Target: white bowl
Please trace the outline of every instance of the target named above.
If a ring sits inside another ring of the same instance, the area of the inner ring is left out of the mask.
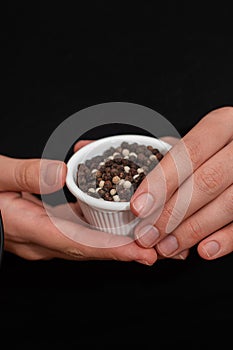
[[[76,183],[77,172],[77,168],[80,163],[84,163],[86,160],[98,155],[102,155],[104,151],[112,147],[119,147],[121,143],[125,141],[130,144],[135,142],[142,145],[151,146],[158,149],[164,156],[171,147],[169,144],[156,138],[141,135],[129,134],[124,135],[119,135],[102,138],[87,145],[82,148],[71,157],[67,163],[67,171],[66,184],[71,193],[76,197],[84,215],[89,224],[94,228],[97,229],[114,234],[125,235],[131,235],[138,220],[130,210],[130,202],[111,202],[92,197],[81,190]]]

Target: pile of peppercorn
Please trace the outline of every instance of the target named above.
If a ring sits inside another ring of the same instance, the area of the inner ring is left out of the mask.
[[[128,202],[133,194],[147,174],[158,164],[163,157],[162,153],[158,149],[151,146],[147,146],[136,143],[129,144],[128,142],[122,142],[120,146],[115,148],[111,147],[102,154],[87,160],[85,162],[78,165],[77,174],[77,184],[80,189],[92,197],[108,201],[123,202]]]

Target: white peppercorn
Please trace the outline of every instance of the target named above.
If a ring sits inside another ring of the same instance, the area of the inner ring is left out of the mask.
[[[128,189],[131,188],[131,184],[132,185],[130,181],[126,180],[123,184],[124,189]]]
[[[120,197],[118,195],[114,195],[113,198],[113,199],[115,202],[119,202],[120,201]]]
[[[122,154],[125,158],[125,156],[129,156],[129,152],[130,153],[128,149],[124,149],[122,150]]]

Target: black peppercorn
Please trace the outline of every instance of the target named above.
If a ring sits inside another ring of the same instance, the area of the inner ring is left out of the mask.
[[[104,151],[102,156],[96,156],[91,159],[86,160],[86,162],[78,165],[77,170],[77,184],[80,188],[83,191],[94,198],[101,198],[107,201],[124,202],[130,201],[130,199],[148,173],[162,160],[163,156],[161,152],[158,149],[151,146],[140,145],[136,143],[130,144],[127,142],[123,142],[120,146],[116,148],[111,147],[105,151]]]

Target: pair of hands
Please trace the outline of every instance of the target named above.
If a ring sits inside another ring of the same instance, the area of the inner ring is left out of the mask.
[[[201,119],[199,123],[180,140],[165,138],[163,139],[173,144],[172,148],[153,171],[145,179],[131,200],[131,211],[141,219],[135,230],[135,240],[128,237],[120,237],[88,228],[88,226],[73,222],[69,214],[68,206],[72,206],[82,219],[82,212],[78,207],[77,203],[69,203],[50,208],[50,214],[63,225],[87,237],[97,235],[101,248],[93,247],[73,241],[61,233],[57,226],[53,224],[42,202],[31,193],[41,193],[39,181],[40,177],[43,184],[43,193],[52,193],[62,188],[65,184],[66,166],[63,162],[55,161],[34,159],[28,160],[16,159],[0,156],[0,206],[3,218],[5,231],[5,249],[24,258],[33,260],[58,258],[78,260],[102,259],[112,259],[124,261],[136,261],[143,264],[152,265],[159,258],[167,257],[172,258],[185,259],[189,253],[189,249],[196,244],[199,255],[203,258],[210,260],[223,256],[233,251],[233,225],[232,221],[233,213],[233,161],[233,108],[225,107],[213,111]],[[76,144],[74,152],[83,146],[89,141],[81,141]],[[107,248],[105,242],[111,243]],[[160,189],[166,188],[165,192]]]

